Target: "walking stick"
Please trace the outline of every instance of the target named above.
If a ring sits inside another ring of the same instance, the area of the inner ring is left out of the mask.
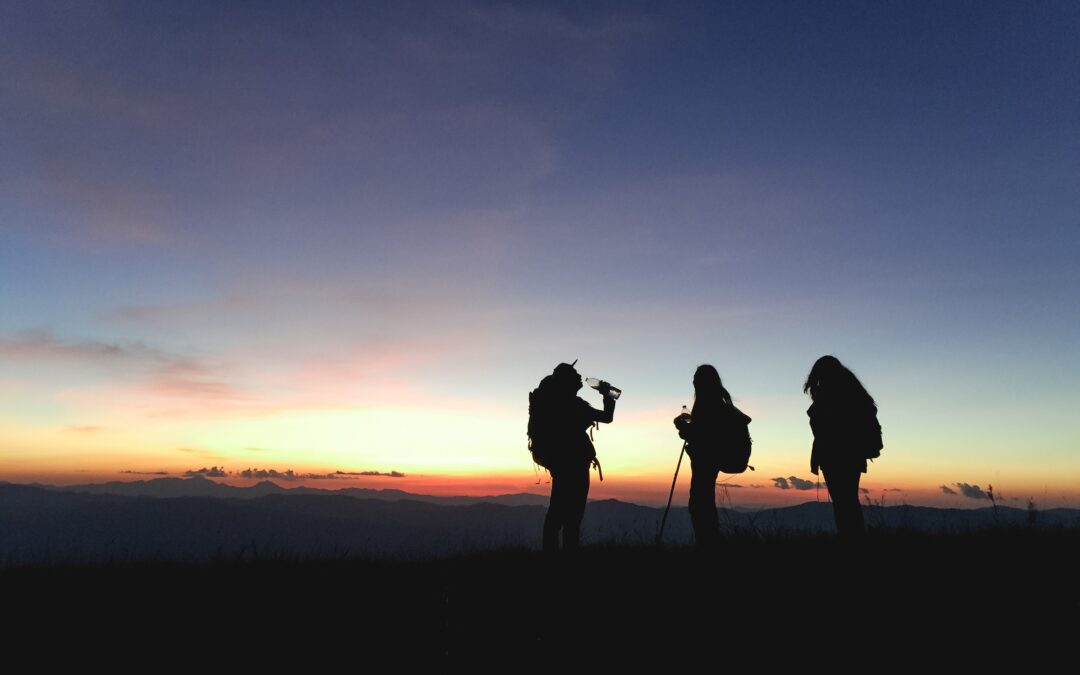
[[[661,545],[663,533],[667,518],[671,505],[679,471],[681,466],[681,462],[688,442],[684,441],[673,479],[671,490],[669,494],[669,499],[666,506],[660,527],[656,542],[657,545]]]

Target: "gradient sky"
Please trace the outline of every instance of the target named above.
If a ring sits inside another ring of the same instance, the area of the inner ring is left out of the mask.
[[[216,466],[244,485],[243,469],[294,470],[293,485],[392,487],[434,493],[542,492],[525,446],[527,392],[561,360],[624,389],[614,421],[595,436],[606,477],[591,496],[661,502],[681,446],[670,420],[692,397],[691,375],[699,363],[715,364],[740,407],[753,417],[755,472],[731,479],[733,504],[787,503],[816,498],[806,485],[811,438],[801,384],[816,357],[834,353],[858,374],[879,404],[886,448],[862,481],[874,501],[979,506],[989,485],[1008,499],[1080,507],[1080,305],[1080,4],[1069,2],[412,3],[0,2],[0,480],[67,483],[173,475]],[[337,473],[401,471],[405,478]]]

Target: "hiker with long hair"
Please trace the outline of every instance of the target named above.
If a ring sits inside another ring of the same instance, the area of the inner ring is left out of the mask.
[[[576,394],[585,383],[572,364],[561,363],[551,373],[530,396],[529,439],[534,461],[548,470],[551,476],[551,497],[543,528],[543,551],[548,552],[558,551],[561,533],[563,550],[575,550],[579,544],[581,522],[583,518],[590,486],[590,466],[599,467],[594,447],[587,430],[596,423],[611,423],[616,403],[608,383],[600,382],[598,389],[603,397],[603,410],[597,410]]]
[[[691,461],[691,481],[688,507],[697,546],[701,548],[714,548],[719,541],[719,525],[716,507],[715,486],[721,467],[721,456],[736,437],[734,431],[740,427],[744,429],[751,419],[736,408],[715,367],[706,364],[698,367],[693,378],[695,397],[690,415],[683,414],[675,418],[674,423],[686,443],[685,450]]]
[[[876,416],[877,404],[855,375],[834,356],[828,355],[817,359],[804,384],[803,391],[811,396],[812,403],[807,412],[814,437],[811,456],[811,471],[816,475],[822,471],[832,501],[838,536],[847,539],[856,538],[864,534],[864,521],[859,496],[859,485],[861,474],[867,472],[867,460],[878,457],[882,448],[881,429]]]

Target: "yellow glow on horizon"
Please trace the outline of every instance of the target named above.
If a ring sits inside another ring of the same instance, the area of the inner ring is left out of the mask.
[[[0,440],[0,480],[32,480],[70,482],[146,478],[162,470],[174,475],[216,464],[234,473],[251,468],[319,474],[347,471],[403,471],[409,478],[311,482],[310,486],[332,488],[360,485],[442,494],[490,494],[494,492],[546,491],[549,487],[535,475],[526,446],[526,412],[516,406],[468,402],[429,401],[397,406],[312,407],[266,412],[208,416],[200,419],[151,416],[137,406],[110,408],[107,415],[89,414],[61,422],[53,418],[29,419],[0,415],[6,433]],[[1037,466],[1017,461],[984,462],[975,469],[965,457],[976,449],[964,447],[947,455],[921,444],[919,437],[895,433],[888,437],[882,458],[871,464],[862,484],[891,503],[919,503],[940,500],[940,486],[961,482],[989,486],[1011,498],[1055,498],[1076,493],[1074,477],[1065,471],[1049,477]],[[607,479],[601,484],[594,473],[592,496],[657,502],[664,500],[682,446],[671,424],[672,410],[617,410],[615,424],[599,426],[594,439]],[[810,432],[801,416],[772,419],[752,403],[743,406],[755,416],[753,465],[758,469],[727,480],[745,487],[729,490],[734,503],[754,504],[762,499],[793,503],[815,498],[817,491],[782,491],[772,488],[775,477],[817,480],[809,471]],[[690,467],[685,459],[679,484],[688,479]],[[85,419],[101,422],[98,427],[79,423]],[[147,472],[121,475],[121,471]]]

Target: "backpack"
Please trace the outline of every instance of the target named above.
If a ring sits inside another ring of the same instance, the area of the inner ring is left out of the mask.
[[[551,454],[554,449],[551,439],[550,417],[539,387],[529,393],[529,416],[527,430],[528,448],[532,456],[534,463],[544,468],[549,468],[553,458]]]
[[[552,466],[566,451],[567,440],[566,418],[557,402],[551,396],[552,375],[542,379],[538,387],[529,394],[529,417],[527,430],[528,446],[534,463],[550,471]]]
[[[871,460],[878,458],[883,448],[882,429],[876,417],[876,412],[867,418],[865,432],[865,458]]]
[[[721,473],[736,474],[745,472],[749,465],[752,446],[752,439],[749,432],[749,425],[751,418],[734,408],[735,413],[725,426],[724,436],[717,459]]]
[[[596,454],[589,437],[585,432],[585,427],[578,424],[579,415],[574,414],[583,406],[587,407],[586,403],[578,398],[567,401],[557,398],[552,400],[547,386],[550,375],[540,382],[540,386],[529,394],[529,417],[527,430],[528,446],[534,463],[550,471],[554,463],[565,461],[588,460]]]

